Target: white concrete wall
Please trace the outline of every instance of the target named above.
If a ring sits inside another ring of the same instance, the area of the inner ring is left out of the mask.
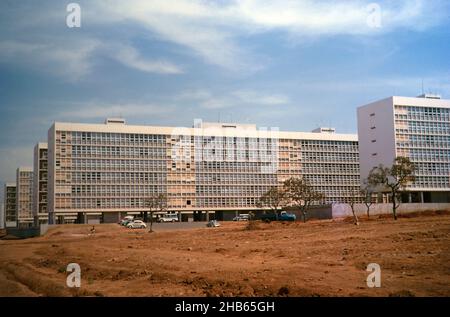
[[[47,189],[48,191],[48,195],[47,199],[48,203],[47,209],[49,214],[49,224],[54,224],[55,219],[54,208],[55,206],[54,201],[55,193],[54,195],[55,177],[55,158],[54,160],[55,152],[55,123],[48,131],[48,185]]]
[[[366,179],[371,169],[381,164],[387,166],[391,166],[394,160],[396,152],[395,145],[394,111],[393,104],[393,97],[391,97],[357,108],[358,130],[359,146],[360,164],[361,180]],[[372,142],[374,140],[377,142]]]
[[[430,211],[434,211],[443,210],[450,211],[450,203],[428,203],[424,204],[418,203],[404,203],[406,204],[401,204],[397,210],[399,214],[404,214],[416,212]],[[351,217],[353,216],[350,205],[346,204],[332,204],[332,214],[333,218]],[[388,203],[380,203],[376,204],[372,204],[370,208],[370,216],[375,215],[392,214],[392,204]],[[355,204],[355,211],[358,216],[366,216],[366,206],[363,204]]]

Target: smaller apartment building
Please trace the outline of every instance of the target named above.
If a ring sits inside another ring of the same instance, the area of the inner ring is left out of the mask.
[[[26,227],[33,226],[34,222],[33,211],[33,169],[30,167],[19,167],[16,172],[17,196],[17,217],[18,227]]]
[[[450,100],[445,100],[435,95],[422,95],[415,98],[394,96],[358,108],[358,127],[361,173],[362,181],[366,178],[372,168],[382,164],[386,166],[391,166],[394,159],[399,156],[408,157],[416,166],[416,181],[407,187],[408,196],[405,202],[427,202],[446,203],[450,202]]]
[[[16,183],[6,183],[4,186],[4,208],[5,226],[6,228],[11,227],[16,227],[17,225],[17,200]]]
[[[40,223],[48,223],[47,199],[48,167],[48,148],[47,143],[37,143],[34,149],[34,156],[33,195],[33,215],[36,221]]]

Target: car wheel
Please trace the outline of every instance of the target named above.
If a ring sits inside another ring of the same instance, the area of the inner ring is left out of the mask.
[[[171,221],[174,223],[177,221],[174,219]]]

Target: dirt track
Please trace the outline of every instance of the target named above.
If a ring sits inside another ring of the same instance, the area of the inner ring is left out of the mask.
[[[221,223],[223,227],[149,233],[145,231],[125,229],[117,225],[96,225],[97,234],[88,236],[90,226],[78,225],[68,225],[52,229],[45,237],[16,241],[0,241],[0,296],[194,296],[398,296],[450,296],[450,215],[434,215],[410,218],[365,220],[357,227],[347,221],[313,221],[306,223],[282,223],[260,224],[258,230],[245,230],[247,223]],[[82,286],[76,290],[65,287],[67,263],[75,262],[81,265]],[[381,265],[382,288],[368,288],[366,284],[366,266],[373,262]]]

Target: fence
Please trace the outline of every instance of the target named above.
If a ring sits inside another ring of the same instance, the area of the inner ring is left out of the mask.
[[[418,212],[433,211],[450,211],[450,203],[402,203],[397,210],[398,215]],[[331,206],[332,212],[332,217],[335,218],[349,217],[353,216],[350,205],[338,203]],[[370,215],[377,215],[392,214],[392,204],[388,203],[378,203],[370,205]],[[355,212],[358,216],[366,215],[366,208],[365,204],[355,204],[354,208]]]

